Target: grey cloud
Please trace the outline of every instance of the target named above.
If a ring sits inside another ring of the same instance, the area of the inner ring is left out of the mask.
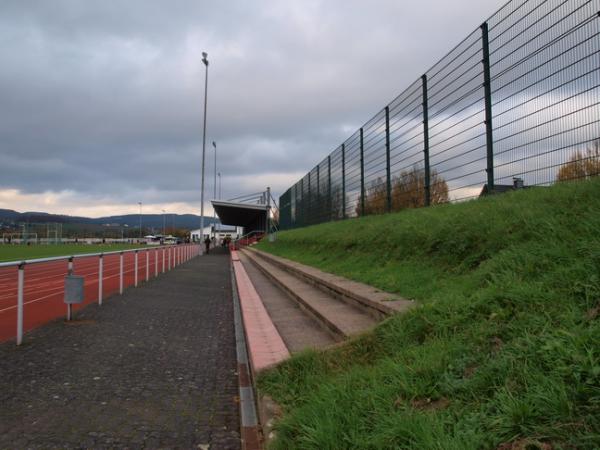
[[[412,82],[446,51],[502,4],[502,0],[443,2],[424,0],[417,5],[394,1],[362,2],[357,1],[247,2],[150,1],[102,2],[13,0],[0,4],[0,96],[2,103],[0,110],[0,189],[17,188],[25,192],[73,190],[88,195],[112,198],[115,203],[127,202],[145,195],[154,202],[195,202],[198,195],[201,146],[204,67],[200,61],[202,51],[209,51],[208,143],[217,140],[224,197],[238,194],[241,186],[249,187],[273,174],[289,174],[289,186],[349,136],[348,129],[355,129]],[[212,147],[207,146],[207,176],[212,188]]]

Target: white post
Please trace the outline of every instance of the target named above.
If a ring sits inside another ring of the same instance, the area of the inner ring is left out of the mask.
[[[165,273],[165,249],[163,246],[162,253],[162,273]]]
[[[101,253],[99,256],[99,275],[98,300],[99,305],[102,305],[103,282],[103,256]]]
[[[68,261],[68,275],[72,275],[73,271],[73,257],[70,257]],[[72,318],[72,304],[70,303],[68,304],[67,305],[67,321],[70,321]]]
[[[121,252],[120,255],[120,259],[119,268],[120,266],[119,273],[119,292],[122,296],[123,292],[123,286],[124,276],[123,272],[124,264],[124,259],[123,252]]]
[[[23,309],[24,305],[24,265],[22,262],[18,267],[18,295],[17,302],[18,300],[17,315],[17,345],[21,345],[23,337],[23,323],[24,313]]]
[[[146,249],[146,283],[149,279],[149,269],[150,271],[149,264],[149,251],[150,250]]]
[[[135,251],[134,264],[135,273],[134,278],[134,286],[137,287],[138,285],[138,252],[137,250]]]
[[[154,268],[154,274],[156,278],[158,274],[158,249],[155,249]]]

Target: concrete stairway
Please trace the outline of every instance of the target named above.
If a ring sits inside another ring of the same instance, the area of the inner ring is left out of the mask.
[[[268,279],[291,298],[338,342],[348,337],[361,333],[373,327],[377,322],[390,315],[410,308],[414,303],[368,286],[285,259],[249,248],[242,251],[244,265],[249,267],[249,261]],[[282,330],[281,321],[285,320],[287,313],[276,306],[274,301],[271,306],[268,299],[264,303],[275,325],[279,330],[283,339],[287,342],[285,330]],[[304,333],[311,332],[305,328]],[[258,279],[258,284],[264,282]]]
[[[248,256],[239,251],[238,256],[243,265],[246,272],[258,294],[266,310],[290,353],[298,352],[309,348],[318,349],[328,347],[336,342],[329,332],[325,329],[290,296],[278,286],[251,262]]]

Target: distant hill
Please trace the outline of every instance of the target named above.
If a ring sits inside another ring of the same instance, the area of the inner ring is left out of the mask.
[[[0,223],[6,225],[26,222],[31,223],[42,223],[53,222],[67,224],[74,224],[113,225],[133,227],[138,227],[140,218],[139,214],[134,214],[102,217],[98,218],[91,218],[75,216],[51,214],[43,212],[25,212],[21,213],[13,210],[5,209],[0,209]],[[191,214],[142,214],[142,224],[144,228],[153,228],[162,229],[164,223],[169,228],[177,228],[190,230],[199,228],[200,224],[200,216]],[[208,225],[215,220],[211,217],[205,216],[205,223]]]

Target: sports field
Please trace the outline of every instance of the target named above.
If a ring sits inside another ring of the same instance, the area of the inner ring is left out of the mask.
[[[10,245],[4,244],[0,246],[0,262],[12,261],[16,261],[57,256],[70,256],[75,254],[107,252],[131,249],[135,248],[146,247],[145,245],[119,244],[74,244],[42,245]]]
[[[130,252],[105,255],[101,258],[97,256],[83,256],[75,259],[73,263],[73,274],[84,277],[84,302],[73,306],[74,312],[90,303],[98,301],[99,297],[106,298],[121,291],[121,287],[126,288],[155,277],[181,264],[198,254],[199,245],[174,245],[161,247],[146,246],[138,252]],[[66,259],[61,260],[27,264],[23,268],[23,303],[24,307],[23,328],[25,332],[66,314],[66,307],[64,303],[64,279],[68,272],[68,264]],[[17,332],[18,270],[16,264],[6,267],[0,267],[0,342],[14,338]],[[46,253],[35,253],[36,247],[21,247],[32,252],[27,254],[14,252],[11,256],[33,258],[42,256],[61,255],[115,251],[136,246],[114,245],[57,245],[55,246],[37,246],[38,251]],[[20,246],[1,246],[2,251],[6,247],[18,247]],[[54,247],[55,253],[49,252]]]

